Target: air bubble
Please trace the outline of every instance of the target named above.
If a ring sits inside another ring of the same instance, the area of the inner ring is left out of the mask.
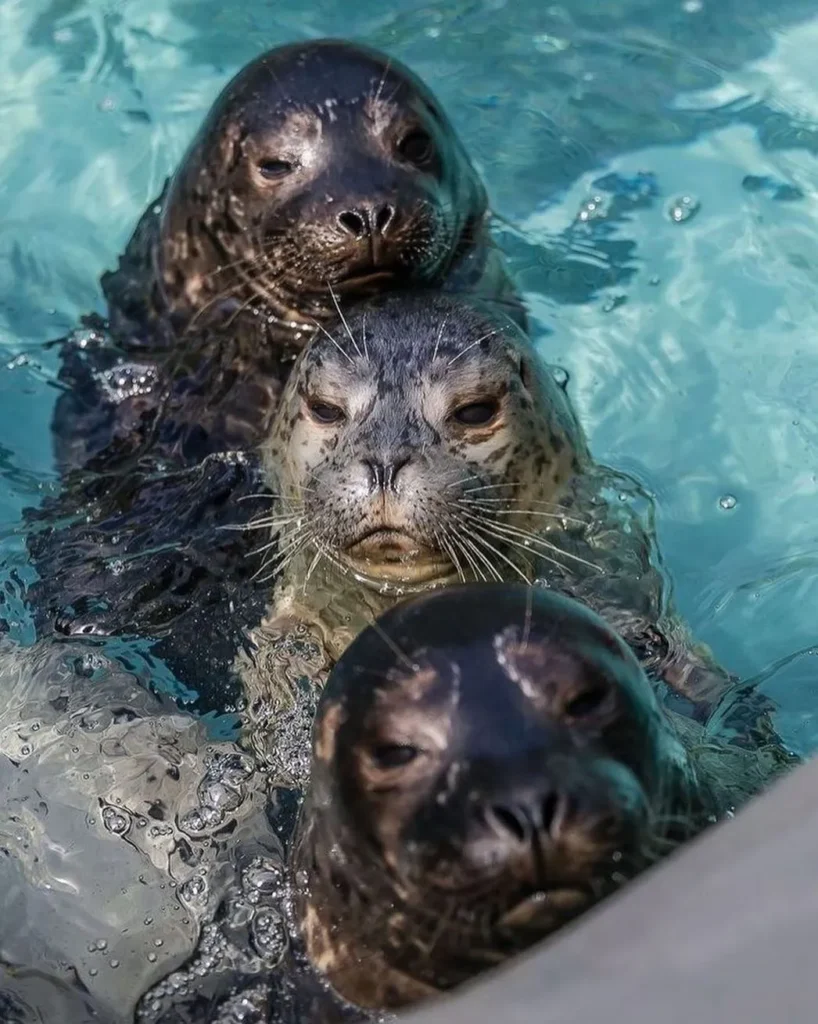
[[[724,510],[733,510],[737,505],[737,498],[731,494],[726,494],[719,498],[719,507]]]
[[[194,876],[182,884],[179,890],[179,894],[180,898],[189,903],[199,901],[207,895],[207,884],[205,879],[200,876]]]
[[[120,835],[128,831],[130,823],[129,818],[112,807],[105,807],[102,812],[102,818],[105,828],[113,834]]]
[[[577,219],[581,222],[586,222],[602,218],[606,215],[607,209],[607,203],[604,197],[600,195],[595,195],[582,205],[578,213]]]
[[[669,204],[666,211],[669,219],[676,223],[683,223],[693,218],[700,210],[700,202],[693,196],[686,194],[673,199]]]
[[[564,390],[567,386],[570,380],[570,374],[566,369],[560,366],[552,366],[551,371],[553,378],[559,387]]]

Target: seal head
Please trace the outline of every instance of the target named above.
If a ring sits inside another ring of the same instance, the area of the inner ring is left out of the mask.
[[[559,499],[587,457],[584,439],[564,394],[523,333],[503,311],[459,296],[419,292],[381,298],[353,309],[345,320],[317,335],[299,359],[288,381],[264,455],[271,487],[282,500],[278,548],[290,557],[304,548],[372,587],[423,588],[457,577],[502,578],[512,571],[528,579],[522,565],[536,548],[534,531],[559,517]]]
[[[427,87],[402,64],[372,49],[336,40],[318,40],[275,48],[245,67],[223,90],[195,138],[172,181],[163,205],[156,257],[165,307],[182,323],[209,306],[229,311],[259,300],[280,323],[313,330],[312,318],[324,318],[335,311],[328,287],[343,296],[356,297],[403,285],[440,284],[460,255],[473,247],[487,213],[486,193],[449,121]]]
[[[578,603],[548,591],[516,584],[452,587],[397,605],[355,640],[333,670],[323,694],[315,724],[312,788],[302,812],[296,862],[311,882],[299,905],[304,936],[311,958],[343,996],[365,1007],[396,1007],[453,986],[544,937],[704,824],[706,809],[686,754],[631,651],[604,621]]]

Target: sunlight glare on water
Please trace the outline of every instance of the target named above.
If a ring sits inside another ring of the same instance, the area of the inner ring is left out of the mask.
[[[801,751],[818,749],[815,609],[818,605],[818,421],[815,398],[818,375],[818,94],[813,76],[818,14],[811,0],[646,3],[579,0],[566,6],[481,0],[341,4],[225,4],[214,0],[8,0],[0,6],[0,191],[4,208],[0,241],[0,528],[5,562],[3,614],[19,636],[30,635],[19,593],[28,573],[18,528],[20,511],[55,485],[48,434],[57,353],[43,345],[71,329],[84,312],[103,309],[98,280],[124,246],[139,214],[157,194],[218,91],[243,63],[270,46],[300,38],[342,34],[393,52],[426,79],[444,103],[486,180],[498,215],[496,235],[529,302],[542,352],[570,373],[569,389],[598,459],[634,474],[656,499],[660,540],[684,615],[730,668],[744,676],[767,672],[764,687],[782,706],[781,729]]]

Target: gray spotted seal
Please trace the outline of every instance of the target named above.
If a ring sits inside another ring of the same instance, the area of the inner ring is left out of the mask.
[[[303,880],[295,906],[309,956],[344,997],[365,1008],[398,1008],[452,988],[546,936],[741,803],[784,767],[775,752],[752,753],[711,742],[697,725],[663,710],[630,648],[594,613],[565,596],[524,584],[491,584],[453,587],[400,603],[359,636],[338,661],[322,694],[314,728],[312,778],[299,823],[293,863]]]
[[[702,647],[695,645],[668,603],[649,533],[622,505],[605,500],[606,489],[622,494],[621,478],[593,461],[567,397],[526,336],[502,310],[470,298],[419,292],[377,299],[353,309],[332,329],[324,329],[301,355],[285,389],[270,435],[262,450],[276,506],[252,525],[273,535],[258,546],[269,555],[269,574],[276,577],[271,612],[254,635],[259,649],[255,661],[243,655],[250,695],[265,694],[265,650],[275,650],[278,637],[300,621],[330,665],[355,635],[401,596],[461,581],[518,579],[560,589],[597,609],[630,642],[647,668],[691,702],[695,711],[704,716],[732,680]]]

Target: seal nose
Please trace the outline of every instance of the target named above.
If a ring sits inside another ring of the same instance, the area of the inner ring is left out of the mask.
[[[395,208],[388,204],[362,205],[355,209],[344,211],[337,217],[340,227],[358,241],[367,236],[373,237],[385,235],[395,216]]]
[[[508,799],[489,803],[483,807],[482,815],[485,822],[496,836],[510,847],[529,846],[535,833],[546,834],[553,840],[558,838],[570,812],[570,797],[547,783],[539,789],[510,795]]]
[[[370,460],[362,460],[369,474],[369,483],[371,491],[396,491],[396,485],[398,474],[411,461],[409,456],[398,458],[389,463],[383,463]]]

